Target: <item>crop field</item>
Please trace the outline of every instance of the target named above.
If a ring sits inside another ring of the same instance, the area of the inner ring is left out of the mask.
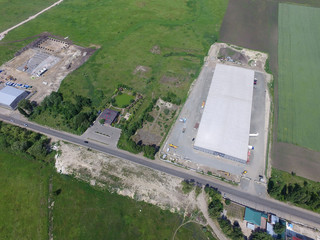
[[[28,1],[20,0],[9,0],[11,1],[4,0],[0,0],[0,32],[1,32],[9,28],[35,14],[45,8],[49,6],[55,2],[55,0],[32,0]]]
[[[14,155],[0,150],[0,224],[1,228],[0,239],[47,239],[49,226],[48,218],[49,179],[52,175],[52,186],[54,205],[52,213],[54,218],[53,225],[53,235],[55,239],[171,239],[175,231],[182,222],[182,216],[146,203],[141,202],[106,191],[95,189],[88,184],[68,176],[57,174],[53,168],[23,155]],[[194,239],[206,239],[204,235],[211,235],[202,231],[202,226],[194,223],[185,227],[178,233],[179,239],[184,239],[190,233]]]
[[[97,107],[101,104],[105,98],[111,97],[113,91],[119,83],[125,84],[146,95],[157,97],[163,95],[169,90],[175,92],[180,98],[184,99],[190,85],[198,73],[209,47],[217,38],[220,27],[228,2],[224,0],[204,0],[198,1],[194,0],[162,1],[150,1],[146,2],[137,0],[103,1],[96,0],[90,1],[70,0],[64,2],[30,22],[9,33],[3,41],[11,41],[23,39],[46,31],[58,35],[68,37],[77,44],[87,47],[96,47],[100,49],[95,54],[87,63],[65,79],[59,89],[66,97],[78,94],[91,97]],[[22,42],[0,45],[0,61],[3,62],[11,57],[14,51],[21,47]],[[143,74],[133,74],[137,66],[144,66],[149,70]],[[176,80],[164,82],[160,80],[168,77]]]
[[[266,52],[269,54],[270,64],[270,69],[274,77],[274,119],[272,149],[272,163],[275,167],[289,172],[298,169],[301,164],[301,156],[307,163],[308,167],[299,171],[303,176],[310,175],[308,172],[313,170],[312,166],[314,166],[320,158],[320,154],[293,144],[278,141],[277,135],[278,131],[278,116],[279,102],[278,83],[278,27],[279,3],[286,2],[296,3],[302,6],[320,7],[320,2],[316,0],[258,0],[254,1],[248,0],[230,0],[221,28],[219,41],[225,42],[248,48]],[[234,27],[236,22],[237,28]]]
[[[305,7],[291,4],[280,4],[279,13],[279,73],[278,77],[279,87],[278,86],[279,100],[278,131],[278,141],[290,143],[318,151],[320,151],[320,130],[318,126],[320,119],[320,112],[318,107],[320,104],[319,93],[320,87],[319,78],[320,72],[319,67],[320,55],[316,53],[320,52],[320,31],[318,24],[320,21],[320,8]]]

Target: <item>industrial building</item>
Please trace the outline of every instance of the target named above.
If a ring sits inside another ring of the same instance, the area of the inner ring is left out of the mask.
[[[0,106],[10,109],[16,109],[17,106],[19,102],[27,97],[29,93],[26,91],[18,89],[15,88],[10,86],[7,86],[0,90]]]
[[[113,122],[117,117],[119,113],[119,112],[109,109],[105,109],[102,113],[100,117],[101,118],[105,119],[105,123],[111,125]]]
[[[243,163],[247,163],[251,114],[254,78],[254,71],[243,68],[227,65],[217,64],[214,73],[201,120],[195,142],[194,148],[198,150],[222,157]]]

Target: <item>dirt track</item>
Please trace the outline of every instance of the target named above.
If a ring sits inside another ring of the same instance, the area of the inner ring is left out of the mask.
[[[30,21],[34,19],[41,14],[49,10],[53,7],[61,3],[62,2],[64,1],[62,0],[60,0],[56,2],[50,6],[46,8],[34,15],[23,21],[8,29],[0,33],[0,41],[4,38],[6,34],[12,30]]]

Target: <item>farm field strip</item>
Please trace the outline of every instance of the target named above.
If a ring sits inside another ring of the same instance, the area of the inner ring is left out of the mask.
[[[320,130],[317,126],[320,121],[320,112],[318,107],[320,104],[320,98],[317,96],[320,89],[319,75],[320,47],[320,31],[318,24],[320,21],[320,9],[289,4],[280,4],[279,9],[279,47],[278,51],[279,63],[279,87],[278,91],[279,97],[278,134],[278,141],[283,142],[291,143],[314,150],[320,151]]]

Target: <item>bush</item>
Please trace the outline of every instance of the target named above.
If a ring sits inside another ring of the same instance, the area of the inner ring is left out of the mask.
[[[249,238],[251,240],[273,240],[272,236],[268,234],[268,233],[261,230],[256,230],[258,231],[253,232]]]
[[[226,205],[230,205],[231,204],[231,200],[229,199],[225,199],[225,203]]]
[[[282,234],[286,229],[286,226],[280,222],[277,222],[274,226],[274,232],[278,234]]]
[[[105,123],[105,119],[101,118],[99,121],[100,124],[104,124]]]
[[[184,180],[181,182],[182,186],[182,190],[184,194],[189,194],[193,189],[195,185],[194,181]]]
[[[221,217],[223,218],[218,218],[218,222],[220,226],[221,229],[225,235],[229,238],[233,240],[243,240],[244,238],[244,236],[240,227],[235,224],[233,226],[232,223],[225,217]]]
[[[146,115],[146,120],[149,122],[153,122],[154,121],[154,117],[149,114]]]
[[[155,159],[154,156],[156,152],[156,148],[153,146],[148,145],[144,145],[142,148],[143,152],[144,152],[144,156],[151,159]]]
[[[270,73],[268,74],[272,74],[270,67],[269,57],[266,61],[265,66],[265,72]]]
[[[165,101],[170,102],[174,104],[179,105],[181,104],[181,100],[176,94],[172,92],[168,92],[166,96],[162,99]]]

